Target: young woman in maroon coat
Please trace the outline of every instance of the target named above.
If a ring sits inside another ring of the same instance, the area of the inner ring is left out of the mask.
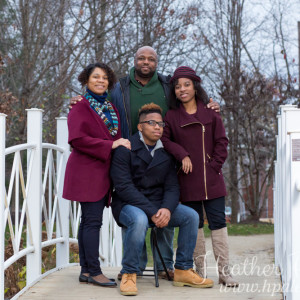
[[[106,99],[107,95],[107,90],[112,88],[116,82],[116,78],[112,70],[106,65],[102,63],[95,63],[87,66],[78,76],[78,80],[85,89],[85,93],[82,101],[75,106],[70,112],[68,116],[69,142],[73,149],[67,163],[64,185],[63,198],[80,202],[82,214],[78,235],[79,253],[81,272],[79,278],[79,282],[89,282],[99,286],[110,287],[116,287],[116,282],[104,276],[101,271],[99,259],[99,233],[102,223],[102,216],[104,207],[109,205],[110,183],[109,173],[112,150],[120,146],[124,146],[129,149],[131,148],[129,140],[121,138],[121,132],[118,112],[114,106]]]
[[[178,175],[180,186],[181,202],[197,211],[200,218],[197,242],[194,253],[194,258],[196,270],[201,277],[206,277],[205,258],[206,254],[203,227],[204,223],[203,212],[204,207],[212,235],[213,250],[218,265],[219,283],[234,287],[239,284],[231,277],[229,266],[228,239],[225,216],[225,200],[226,190],[221,168],[227,157],[227,147],[228,141],[220,115],[214,111],[206,108],[209,98],[200,84],[201,80],[191,68],[182,66],[176,69],[173,76],[170,80],[172,87],[170,103],[171,109],[167,112],[164,120],[166,124],[162,139],[163,144],[166,150],[173,155],[180,164]]]

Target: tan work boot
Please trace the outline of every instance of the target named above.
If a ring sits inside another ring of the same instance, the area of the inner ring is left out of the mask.
[[[220,229],[211,231],[212,243],[214,255],[218,266],[219,279],[219,283],[224,285],[228,287],[235,287],[239,286],[239,283],[233,279],[231,273],[230,274],[229,261],[229,253],[228,238],[227,227],[225,227]]]
[[[136,295],[138,294],[138,290],[136,284],[136,274],[137,273],[129,274],[126,273],[122,275],[122,278],[120,286],[120,291],[122,295],[126,295],[130,296]]]
[[[206,254],[205,241],[204,232],[203,228],[199,228],[201,229],[198,229],[198,232],[196,244],[193,255],[194,263],[196,268],[196,272],[198,273],[200,277],[205,278],[207,277],[206,268]]]
[[[175,268],[173,285],[176,286],[182,287],[184,286],[188,286],[198,288],[208,288],[213,287],[214,283],[211,279],[206,279],[201,277],[191,268],[192,269],[184,270],[176,269]]]

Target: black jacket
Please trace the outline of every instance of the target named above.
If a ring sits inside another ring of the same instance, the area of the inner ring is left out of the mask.
[[[110,174],[115,188],[112,197],[112,212],[117,223],[119,223],[119,215],[123,206],[129,204],[137,207],[141,209],[145,212],[149,219],[161,208],[167,208],[172,213],[179,203],[179,187],[174,162],[171,156],[162,148],[156,150],[153,158],[139,137],[138,132],[130,138],[132,150],[131,151],[122,146],[117,148],[113,155]]]
[[[130,109],[130,76],[128,75],[125,77],[121,78],[114,88],[110,94],[110,100],[116,107],[118,111],[120,116],[121,122],[122,138],[129,138],[130,135],[132,135],[132,131]],[[170,87],[169,82],[170,76],[165,76],[157,72],[158,78],[161,83],[167,100],[169,99],[170,95]]]

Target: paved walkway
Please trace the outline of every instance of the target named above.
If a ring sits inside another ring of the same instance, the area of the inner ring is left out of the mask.
[[[240,282],[239,288],[231,289],[218,285],[214,259],[211,253],[211,243],[210,238],[206,239],[207,250],[208,254],[208,276],[215,281],[215,287],[208,289],[200,289],[185,287],[174,287],[171,282],[164,280],[160,280],[160,288],[155,288],[154,277],[145,277],[138,279],[138,283],[139,295],[133,298],[136,299],[200,299],[207,300],[211,299],[238,300],[244,299],[265,300],[282,300],[280,278],[274,267],[273,235],[258,235],[245,237],[237,236],[233,236],[229,237],[231,262],[236,279]],[[94,300],[117,299],[126,299],[126,297],[120,295],[119,288],[103,288],[78,282],[79,267],[75,266],[51,274],[39,282],[18,299],[25,300],[55,300],[59,299],[68,300]],[[104,268],[104,273],[109,277],[116,278],[120,268]]]

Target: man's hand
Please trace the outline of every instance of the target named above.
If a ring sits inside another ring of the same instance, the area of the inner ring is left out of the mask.
[[[168,210],[170,209],[162,208],[158,210],[156,214],[151,217],[151,219],[156,226],[156,227],[161,228],[162,228],[168,225],[169,222],[171,217],[171,212]]]
[[[187,173],[192,172],[192,163],[189,156],[187,156],[183,158],[182,163],[182,169],[185,174],[189,174]]]
[[[207,104],[207,108],[210,108],[216,111],[216,112],[220,112],[220,107],[219,103],[216,102],[215,103],[211,97],[209,100],[209,103]]]
[[[72,107],[74,104],[75,106],[77,102],[82,100],[84,98],[80,95],[76,95],[78,96],[75,96],[70,99],[69,108],[72,109]]]

